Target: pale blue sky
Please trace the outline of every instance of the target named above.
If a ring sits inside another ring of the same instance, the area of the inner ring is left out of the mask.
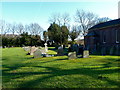
[[[27,24],[34,22],[35,22],[39,23],[41,27],[42,27],[46,30],[49,26],[49,24],[48,20],[51,15],[51,14],[56,13],[61,13],[61,14],[66,12],[70,14],[71,18],[72,18],[71,23],[73,23],[74,19],[75,18],[73,18],[75,14],[77,9],[85,10],[86,11],[90,11],[100,16],[101,17],[108,17],[112,19],[117,19],[118,17],[118,2],[113,0],[114,1],[102,2],[71,2],[2,2],[2,19],[4,19],[6,21],[11,23],[12,22]]]

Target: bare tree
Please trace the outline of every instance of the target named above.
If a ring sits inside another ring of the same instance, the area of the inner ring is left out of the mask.
[[[3,20],[0,20],[0,26],[1,34],[5,34],[4,35],[8,33],[9,31],[10,33],[11,24],[8,23]]]
[[[26,24],[24,28],[24,32],[28,32],[30,35],[30,25],[28,25]]]
[[[68,13],[64,13],[62,16],[63,24],[64,26],[68,26],[68,25],[70,21],[70,17]]]
[[[70,22],[70,18],[68,13],[64,13],[62,16],[60,13],[54,13],[54,15],[53,13],[49,19],[49,22],[52,23],[58,24],[60,26],[65,25],[63,26],[68,26],[69,22]]]
[[[61,18],[60,13],[54,13],[54,15],[53,13],[49,19],[50,24],[51,23],[55,23],[59,25],[61,25]]]
[[[16,31],[16,24],[14,22],[11,26],[10,32],[11,31],[13,35],[13,37]]]
[[[18,34],[22,34],[24,31],[24,26],[22,24],[18,24],[16,28],[17,28],[17,32]]]
[[[75,22],[77,22],[78,23],[80,32],[81,32],[84,37],[87,33],[89,28],[95,25],[96,23],[96,21],[98,18],[99,17],[91,12],[86,12],[82,10],[78,10],[76,11]]]
[[[36,23],[32,23],[32,25],[31,23],[29,27],[30,33],[30,34],[35,35],[40,35],[43,30],[43,29],[40,25]]]
[[[112,20],[111,19],[107,17],[101,17],[103,18],[98,18],[98,21],[97,19],[96,24],[102,23],[105,22]]]

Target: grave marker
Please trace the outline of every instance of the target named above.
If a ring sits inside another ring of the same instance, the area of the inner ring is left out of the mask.
[[[70,52],[68,53],[68,57],[69,61],[71,59],[76,59],[77,57],[76,56],[76,52]]]
[[[48,52],[48,50],[47,43],[43,44],[45,45],[45,51]]]
[[[34,52],[33,56],[34,54],[34,58],[39,58],[43,57],[40,49],[38,49]]]
[[[34,55],[33,54],[38,48],[37,49],[34,45],[33,47],[31,47],[30,51],[30,55]]]
[[[61,47],[58,47],[57,55],[59,56],[63,56],[64,54],[63,46],[59,46]]]
[[[84,50],[83,53],[83,58],[89,58],[89,51],[88,50]]]

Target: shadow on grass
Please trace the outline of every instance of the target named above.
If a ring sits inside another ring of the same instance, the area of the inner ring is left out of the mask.
[[[48,79],[49,78],[58,76],[71,75],[77,74],[86,75],[90,76],[96,79],[98,79],[98,75],[101,74],[108,74],[115,73],[119,70],[118,69],[110,70],[95,70],[87,68],[72,69],[70,70],[61,70],[58,68],[47,67],[39,66],[41,68],[45,68],[51,71],[52,72],[39,72],[36,74],[49,74],[49,76],[46,76],[42,78],[38,78],[35,80],[27,81],[29,82],[24,82],[20,85],[18,86],[20,87],[24,87],[33,86],[34,88],[34,86],[39,84],[39,83]],[[117,85],[119,88],[119,82],[113,81],[112,80],[105,78],[107,79],[103,79],[103,80],[108,82],[109,84],[113,85]],[[24,73],[21,74],[28,75],[29,74],[30,76],[30,73],[27,74],[26,72],[26,74]],[[31,75],[35,74],[37,73],[34,73]],[[94,72],[94,76],[93,74]]]
[[[116,62],[114,61],[116,60],[112,61],[112,59],[110,59],[110,62],[105,62],[107,63],[103,64],[102,63],[103,67],[87,68],[80,68],[76,69],[64,70],[59,68],[53,67],[37,66],[31,66],[33,67],[44,68],[48,70],[49,71],[39,72],[41,71],[37,72],[31,72],[33,71],[27,72],[10,72],[8,71],[12,71],[20,68],[23,67],[29,66],[29,64],[15,64],[11,66],[7,65],[3,65],[4,68],[9,68],[7,69],[2,71],[3,76],[6,77],[7,77],[7,79],[2,81],[4,81],[3,85],[6,82],[10,82],[12,78],[13,79],[18,78],[28,77],[34,75],[44,75],[43,77],[28,81],[23,81],[23,83],[18,85],[18,88],[26,88],[30,87],[34,88],[36,86],[40,84],[43,85],[39,88],[45,88],[45,85],[42,84],[42,82],[46,81],[50,78],[56,77],[57,76],[72,75],[78,74],[81,75],[86,75],[91,77],[97,80],[99,75],[106,74],[119,73],[119,69],[111,69],[103,70],[101,69],[103,68],[107,68],[111,67],[112,62]],[[120,82],[111,80],[108,78],[106,78],[101,80],[105,81],[111,85],[114,85],[112,86],[117,85],[115,86],[119,87],[119,84]],[[53,62],[59,60],[64,60],[68,58],[61,59],[63,58],[59,59],[57,59],[49,61],[43,62],[40,63],[44,63]],[[96,70],[100,68],[101,70]],[[61,88],[60,86],[59,88]]]
[[[68,58],[63,58],[59,59],[54,60],[56,61],[61,60],[68,60]]]
[[[55,48],[48,48],[48,50],[51,50],[57,52],[57,49]]]
[[[11,78],[15,76],[18,77],[16,76],[24,77],[28,76],[28,77],[32,75],[46,75],[47,73],[47,76],[42,76],[44,77],[39,78],[29,81],[23,81],[23,83],[18,85],[19,88],[26,88],[30,87],[34,88],[34,86],[38,85],[44,81],[45,81],[50,78],[58,76],[71,75],[79,74],[82,75],[86,75],[91,77],[95,79],[98,79],[98,76],[104,74],[110,74],[114,73],[119,72],[118,69],[98,70],[94,70],[98,68],[91,69],[89,68],[82,68],[67,70],[62,70],[59,68],[50,67],[38,66],[33,66],[35,67],[44,68],[48,70],[50,72],[31,72],[33,71],[29,72],[17,72],[19,73],[15,72],[11,73],[5,72],[3,69],[3,75],[6,76],[11,76]],[[101,80],[106,81],[111,85],[115,85],[119,87],[119,84],[120,82],[114,81],[107,78]],[[20,68],[18,67],[11,67],[9,70],[9,71],[14,70]],[[104,67],[106,67],[105,64]],[[45,87],[43,86],[42,86],[43,88]]]

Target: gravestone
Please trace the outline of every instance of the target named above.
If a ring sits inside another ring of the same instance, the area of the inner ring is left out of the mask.
[[[24,50],[28,52],[30,52],[30,47],[23,47]]]
[[[34,55],[33,54],[38,48],[37,49],[34,45],[33,47],[31,47],[30,51],[30,55]]]
[[[76,52],[70,52],[68,53],[68,57],[69,61],[71,59],[76,59],[77,57],[76,56]]]
[[[34,55],[33,53],[34,58],[39,58],[43,57],[43,56],[40,49],[37,49],[34,53]]]
[[[83,58],[89,58],[89,51],[88,50],[84,50],[83,53]]]
[[[43,44],[45,45],[45,51],[48,52],[48,50],[47,43]]]
[[[76,52],[76,55],[82,55],[83,53],[83,45],[75,44],[73,44],[70,48],[69,46],[69,50],[68,48],[69,52]]]
[[[40,49],[42,54],[46,54],[46,50],[44,49]]]
[[[61,47],[58,47],[57,55],[59,56],[63,56],[64,54],[63,46],[59,46]]]

